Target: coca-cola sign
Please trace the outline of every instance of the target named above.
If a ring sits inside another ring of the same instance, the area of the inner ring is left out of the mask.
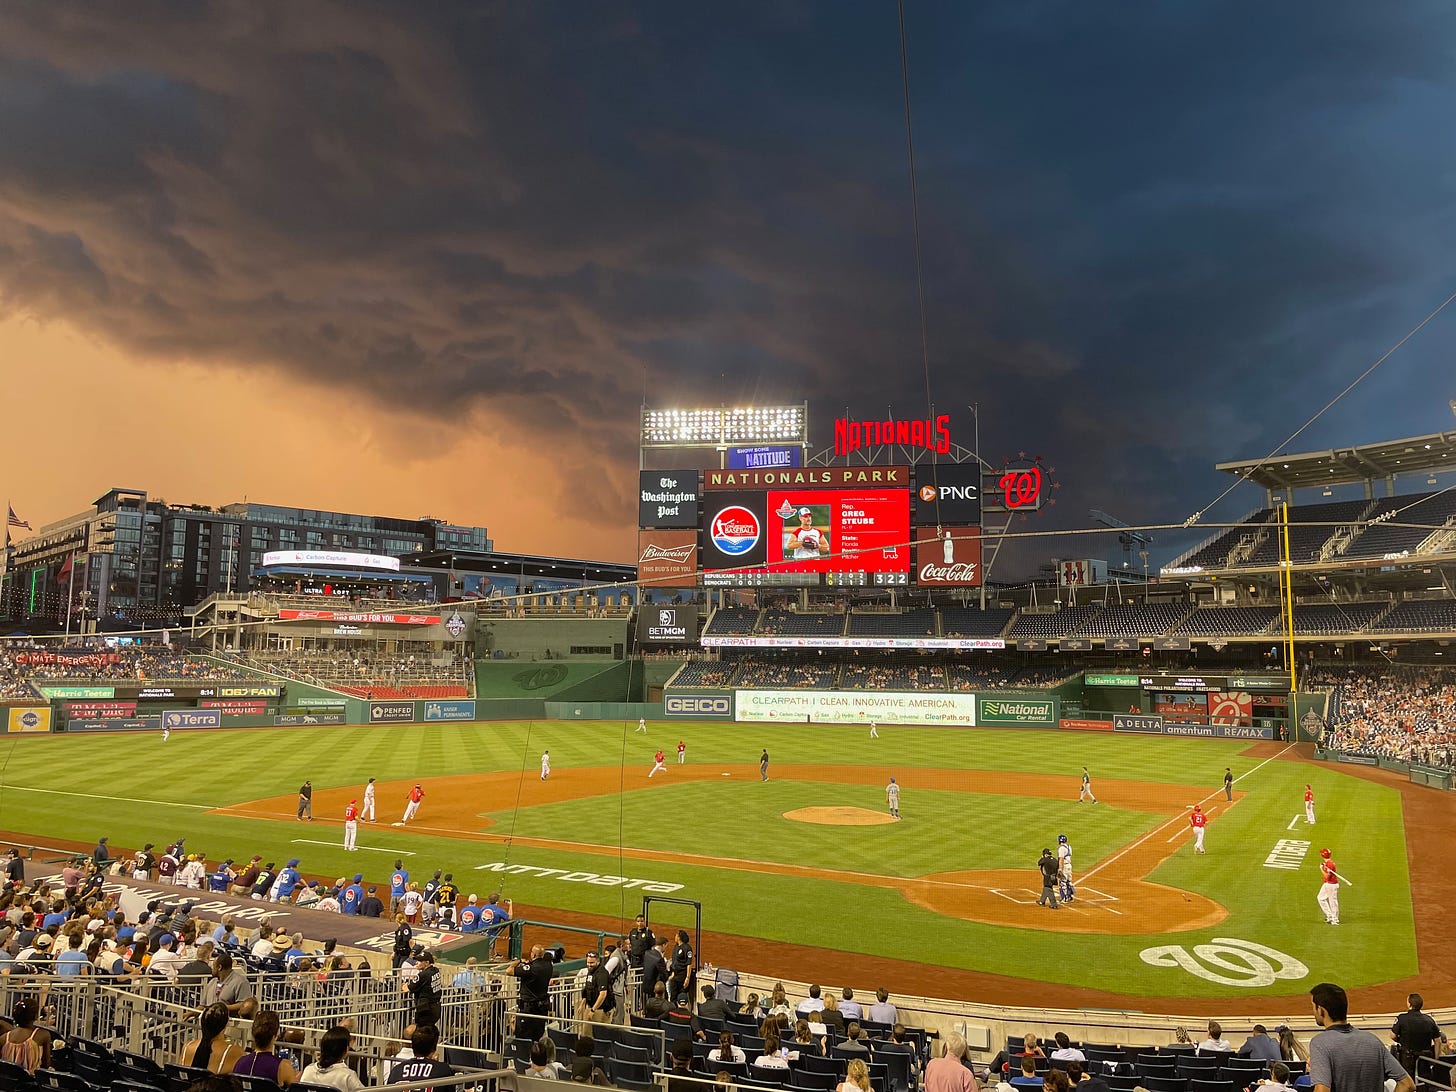
[[[982,582],[980,528],[972,526],[932,527],[915,528],[916,582],[921,585],[944,586],[979,586]]]

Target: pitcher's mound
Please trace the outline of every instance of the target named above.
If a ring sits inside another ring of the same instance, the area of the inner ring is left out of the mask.
[[[847,825],[856,826],[889,824],[897,821],[887,814],[851,806],[838,806],[836,807],[808,807],[794,810],[784,813],[785,818],[796,821],[824,825]]]

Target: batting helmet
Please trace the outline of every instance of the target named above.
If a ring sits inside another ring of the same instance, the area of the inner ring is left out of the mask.
[[[1331,850],[1327,848],[1323,848],[1320,852],[1320,856],[1327,859],[1332,857]]]
[[[1058,844],[1065,844],[1069,841],[1065,834],[1058,834]]]

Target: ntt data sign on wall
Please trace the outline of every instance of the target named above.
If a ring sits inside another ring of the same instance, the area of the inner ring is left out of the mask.
[[[1058,698],[993,697],[981,696],[978,702],[979,724],[986,726],[1056,727],[1059,723]]]
[[[975,696],[971,694],[934,694],[923,692],[818,692],[739,689],[735,694],[734,718],[739,721],[775,721],[850,724],[896,724],[976,726]]]

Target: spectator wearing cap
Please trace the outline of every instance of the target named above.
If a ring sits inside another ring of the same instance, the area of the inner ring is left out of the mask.
[[[244,897],[249,896],[261,870],[261,859],[260,855],[254,855],[240,873],[236,875],[229,889],[229,893],[235,896]]]
[[[305,882],[301,887],[294,904],[301,908],[315,907],[323,896],[324,892],[321,883],[309,884]]]
[[[459,928],[462,933],[473,934],[478,930],[481,920],[481,911],[478,901],[478,896],[472,892],[468,897],[465,906],[461,908],[459,916]]]
[[[342,908],[340,901],[333,892],[320,887],[321,897],[314,905],[314,909],[327,912],[340,913]]]
[[[94,848],[92,852],[92,860],[98,865],[103,865],[110,859],[110,855],[108,845],[108,838],[104,836],[99,838],[98,844]]]
[[[458,912],[458,904],[460,893],[458,885],[454,882],[453,873],[446,873],[437,893],[436,897],[439,909],[438,923],[441,929],[452,929],[456,927]]]
[[[360,905],[359,916],[378,919],[382,916],[384,907],[382,901],[378,896],[376,886],[371,885],[367,888],[365,896]]]
[[[177,939],[173,933],[163,933],[157,940],[157,944],[148,967],[150,972],[162,975],[174,982],[181,967],[187,961],[176,951]]]
[[[355,916],[359,914],[365,895],[362,873],[356,873],[341,897],[341,906],[343,913]]]
[[[489,933],[490,943],[490,952],[493,957],[496,938],[509,921],[513,907],[513,901],[509,899],[505,900],[505,906],[501,905],[500,893],[492,893],[481,910],[478,930]]]
[[[414,1000],[415,1006],[414,1021],[416,1025],[438,1025],[441,1012],[442,977],[431,952],[421,949],[415,957],[416,968],[413,979],[407,987]]]
[[[156,855],[152,852],[155,844],[148,841],[133,859],[132,878],[139,881],[149,882],[154,879],[157,862]]]
[[[205,888],[207,883],[207,871],[205,862],[202,855],[194,853],[187,856],[185,861],[179,869],[176,880],[177,885],[195,890],[201,890]]]
[[[298,868],[300,861],[295,858],[288,861],[284,869],[279,872],[276,887],[277,888],[275,901],[284,902],[292,902],[302,881]]]
[[[253,884],[250,889],[250,898],[257,900],[267,899],[270,891],[273,887],[276,876],[274,861],[269,861],[258,870]]]
[[[209,891],[217,893],[225,893],[229,890],[236,878],[236,873],[233,867],[233,860],[229,858],[221,862],[217,868],[209,875]]]

